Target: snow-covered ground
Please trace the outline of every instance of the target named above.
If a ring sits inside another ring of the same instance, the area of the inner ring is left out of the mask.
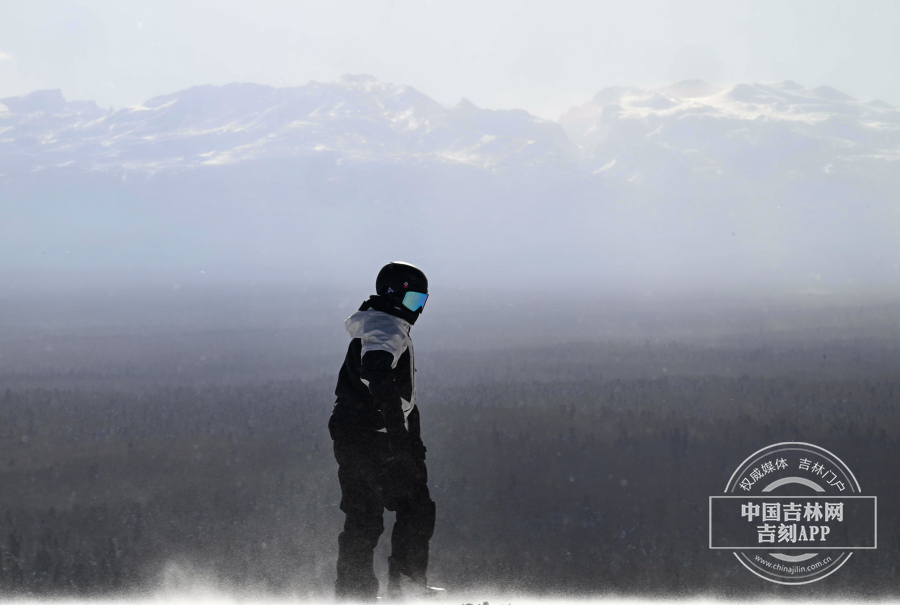
[[[572,599],[563,597],[534,598],[536,597],[484,593],[476,596],[453,594],[443,601],[426,600],[422,601],[408,600],[401,601],[407,605],[443,603],[450,605],[538,605],[653,605],[672,602],[687,605],[711,605],[717,603],[790,603],[794,605],[802,605],[826,602],[835,605],[866,602],[862,600],[841,599],[806,599],[802,596],[780,599],[766,598],[750,600],[685,597],[653,598],[603,596],[595,598]],[[333,599],[309,599],[298,597],[264,597],[206,593],[202,594],[185,594],[162,593],[149,597],[132,598],[127,596],[105,599],[72,599],[62,598],[44,599],[20,598],[1,601],[11,603],[23,603],[37,605],[247,605],[296,605],[334,603]],[[379,603],[389,603],[390,601],[379,599]]]

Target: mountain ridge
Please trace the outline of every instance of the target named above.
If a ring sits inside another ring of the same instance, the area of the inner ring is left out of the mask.
[[[61,164],[71,162],[89,169],[119,165],[129,168],[155,169],[229,163],[263,157],[288,157],[332,150],[358,160],[380,156],[409,161],[435,160],[468,164],[489,168],[510,162],[521,163],[563,161],[572,148],[559,126],[521,111],[485,110],[466,103],[448,109],[410,87],[382,83],[369,76],[346,76],[334,83],[310,83],[300,87],[282,88],[253,84],[203,85],[152,98],[143,104],[110,112],[95,110],[84,102],[65,102],[58,91],[41,91],[21,97],[0,100],[8,111],[0,116],[0,154],[7,159],[15,153],[34,154],[37,150]],[[77,158],[66,157],[65,153],[76,151]]]
[[[864,103],[825,85],[810,90],[790,81],[773,84],[738,84],[728,87],[712,86],[700,81],[679,82],[659,89],[616,87],[600,90],[588,103],[571,108],[554,123],[523,111],[482,109],[464,99],[454,107],[443,106],[412,87],[381,82],[369,75],[346,75],[337,81],[284,88],[248,83],[197,86],[152,98],[137,106],[105,111],[91,101],[66,101],[60,91],[41,91],[0,100],[0,166],[30,157],[34,166],[73,165],[88,169],[142,169],[151,171],[231,163],[260,158],[287,158],[332,151],[350,160],[418,163],[424,161],[466,164],[488,170],[539,165],[581,170],[606,178],[618,174],[633,183],[635,174],[662,171],[662,164],[683,163],[687,174],[740,169],[734,159],[745,160],[755,147],[778,151],[788,148],[806,171],[814,165],[830,174],[848,162],[900,159],[900,110],[877,100]],[[616,171],[605,168],[615,161]]]
[[[0,275],[10,283],[46,279],[51,284],[99,276],[178,283],[212,279],[327,280],[367,274],[359,259],[402,257],[428,265],[436,276],[454,276],[464,286],[530,283],[554,287],[617,288],[756,292],[760,287],[805,292],[900,292],[900,199],[900,111],[882,102],[860,102],[830,88],[809,89],[792,82],[719,87],[693,80],[655,89],[620,87],[604,89],[553,123],[520,110],[488,110],[464,100],[448,108],[413,88],[381,82],[370,76],[347,76],[335,82],[282,88],[252,84],[205,85],[155,97],[138,106],[110,111],[88,101],[67,102],[58,90],[4,99],[0,124]]]

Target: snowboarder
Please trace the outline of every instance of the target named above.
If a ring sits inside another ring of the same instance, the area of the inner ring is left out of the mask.
[[[391,554],[388,560],[388,597],[399,598],[403,590],[410,596],[439,595],[444,591],[427,586],[426,576],[430,541],[435,525],[435,505],[429,494],[425,461],[426,450],[420,435],[419,413],[415,401],[415,362],[410,330],[422,312],[428,296],[427,278],[421,270],[407,263],[392,262],[382,268],[376,279],[376,292],[344,323],[351,341],[337,381],[335,405],[328,424],[333,443],[342,495],[340,507],[345,514],[344,528],[338,538],[336,596],[339,600],[374,601],[380,587],[373,568],[374,550],[384,529],[383,509],[397,512],[391,538]],[[401,592],[401,580],[404,576],[405,584]]]

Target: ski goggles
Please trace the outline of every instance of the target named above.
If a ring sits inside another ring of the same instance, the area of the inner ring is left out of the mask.
[[[402,304],[411,311],[417,311],[423,307],[429,295],[417,292],[409,291],[405,295],[402,301]]]

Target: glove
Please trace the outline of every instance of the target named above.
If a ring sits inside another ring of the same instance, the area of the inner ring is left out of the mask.
[[[415,461],[407,456],[390,458],[381,469],[378,478],[378,484],[381,489],[385,507],[391,511],[396,511],[411,502],[421,500],[428,495],[427,484],[428,478],[426,466],[424,461]]]
[[[407,457],[415,461],[425,461],[427,448],[426,448],[421,438],[415,438],[407,431],[397,431],[389,436],[389,444],[392,455],[396,457]]]
[[[422,461],[426,460],[426,453],[427,449],[424,444],[420,437],[413,440],[411,447],[411,454],[415,460]]]
[[[411,456],[414,440],[407,430],[401,428],[393,431],[389,431],[388,437],[390,450],[393,457],[398,457]]]

